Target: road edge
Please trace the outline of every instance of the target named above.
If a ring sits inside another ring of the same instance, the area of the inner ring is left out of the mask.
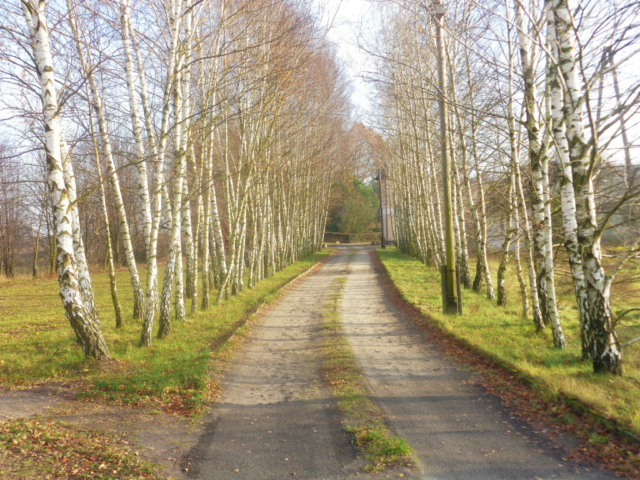
[[[581,455],[573,459],[584,464],[591,458],[591,462],[618,473],[629,475],[630,471],[621,469],[619,462],[602,456],[602,447],[584,441],[571,430],[563,419],[560,413],[555,413],[556,405],[564,404],[572,413],[590,420],[611,436],[608,445],[612,444],[635,457],[640,464],[640,438],[615,420],[608,417],[577,399],[552,389],[543,381],[535,378],[478,346],[444,329],[425,312],[407,299],[392,279],[386,266],[376,250],[370,252],[374,266],[382,281],[389,289],[389,298],[395,306],[407,313],[408,318],[419,327],[424,334],[430,337],[436,336],[438,343],[444,341],[461,351],[466,352],[466,358],[455,356],[456,361],[470,366],[479,374],[483,376],[483,386],[492,393],[500,397],[508,410],[524,410],[525,405],[519,404],[512,394],[505,396],[504,388],[517,386],[528,391],[526,401],[538,400],[548,405],[546,413],[559,423],[561,427],[558,436],[570,436],[579,444],[572,450],[572,454],[579,450]],[[536,419],[533,423],[542,423],[551,424],[548,420]],[[520,415],[527,423],[532,423],[530,418]],[[491,375],[492,371],[501,375],[499,379]],[[554,422],[553,427],[558,430],[558,425]],[[562,448],[567,449],[565,445],[560,444]]]

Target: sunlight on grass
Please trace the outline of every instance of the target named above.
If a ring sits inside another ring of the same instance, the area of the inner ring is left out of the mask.
[[[624,349],[623,366],[624,374],[618,377],[593,374],[590,363],[581,361],[579,327],[572,289],[565,279],[560,280],[558,287],[560,314],[568,345],[567,351],[553,349],[550,329],[536,335],[532,320],[522,318],[522,306],[519,288],[512,267],[508,279],[509,304],[505,307],[499,307],[483,295],[467,290],[462,291],[463,314],[458,316],[443,316],[439,272],[402,253],[396,247],[377,251],[392,280],[406,300],[419,308],[430,317],[435,325],[534,378],[541,380],[554,392],[561,392],[577,399],[604,414],[615,418],[632,429],[636,434],[640,434],[640,344],[635,344]],[[616,298],[616,312],[628,308],[622,299]],[[632,303],[634,296],[630,295],[627,301]]]
[[[42,381],[84,381],[83,396],[101,396],[107,400],[129,403],[143,403],[149,400],[178,395],[184,408],[196,408],[205,401],[211,361],[215,354],[210,345],[224,336],[233,328],[235,323],[263,303],[272,300],[280,287],[312,266],[331,252],[323,251],[311,255],[264,280],[254,287],[207,311],[188,315],[187,322],[175,322],[173,332],[168,338],[161,340],[154,337],[154,345],[150,348],[138,348],[141,324],[131,319],[132,294],[127,271],[117,272],[120,298],[126,318],[124,329],[116,329],[110,294],[108,276],[104,273],[93,274],[92,278],[103,331],[114,361],[103,365],[84,360],[80,347],[76,345],[73,333],[63,312],[58,293],[57,279],[36,279],[23,278],[0,284],[0,384],[12,386],[30,385]],[[190,300],[186,309],[190,312]]]

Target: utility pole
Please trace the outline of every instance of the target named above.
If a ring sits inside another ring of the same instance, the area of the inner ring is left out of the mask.
[[[389,185],[388,180],[386,176],[386,172],[385,171],[384,186],[384,202],[386,207],[385,224],[384,230],[385,234],[385,240],[388,245],[389,243],[389,239],[393,237],[393,224],[390,229],[389,227],[391,212],[388,193]]]
[[[384,249],[386,248],[385,242],[384,213],[384,206],[382,192],[382,184],[385,171],[384,169],[381,169],[379,173],[377,178],[379,182],[379,186],[380,208],[381,232],[381,248]]]
[[[445,227],[445,264],[441,268],[441,275],[443,302],[443,313],[448,314],[457,314],[461,313],[460,283],[455,260],[455,251],[453,225],[451,192],[450,161],[448,152],[447,123],[448,112],[445,99],[446,89],[446,82],[443,61],[443,51],[444,47],[443,34],[443,26],[446,7],[441,0],[436,0],[433,4],[435,10],[437,55],[439,98],[440,134],[443,188]]]

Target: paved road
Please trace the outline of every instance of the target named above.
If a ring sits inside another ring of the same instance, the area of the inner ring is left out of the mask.
[[[367,249],[362,248],[351,254],[341,309],[343,326],[357,360],[363,368],[370,390],[389,418],[394,429],[409,442],[420,458],[424,478],[442,480],[466,479],[473,480],[558,478],[577,479],[616,478],[587,470],[570,462],[565,462],[522,422],[512,418],[497,398],[471,382],[471,375],[456,363],[441,355],[437,346],[429,341],[387,298]]]
[[[194,451],[190,452],[191,464],[189,477],[201,479],[229,479],[252,480],[294,478],[309,479],[330,479],[347,478],[361,472],[361,464],[347,436],[342,430],[335,402],[323,382],[320,372],[321,333],[324,322],[322,316],[330,297],[335,277],[344,270],[343,256],[334,256],[320,270],[295,282],[278,302],[268,310],[252,328],[251,336],[236,355],[236,359],[223,384],[223,395],[207,419],[207,432]]]
[[[296,282],[286,293],[252,328],[252,335],[237,355],[223,385],[223,395],[206,420],[206,433],[189,456],[189,478],[259,480],[294,478],[318,480],[361,478],[371,476],[361,471],[362,464],[342,429],[335,403],[321,379],[319,354],[322,314],[339,277],[347,277],[341,307],[344,328],[357,360],[363,368],[372,396],[387,414],[390,427],[408,440],[420,458],[420,463],[414,471],[402,470],[380,476],[444,480],[548,479],[557,478],[593,480],[614,477],[565,461],[523,423],[511,418],[498,399],[470,382],[471,374],[452,361],[439,355],[438,347],[430,342],[388,300],[370,258],[371,248],[344,246],[318,271]]]

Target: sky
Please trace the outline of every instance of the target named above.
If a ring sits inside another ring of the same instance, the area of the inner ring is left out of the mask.
[[[370,67],[371,57],[357,46],[358,38],[364,34],[365,38],[372,38],[378,30],[380,22],[378,2],[369,0],[313,0],[319,9],[324,10],[323,22],[327,24],[333,20],[333,24],[328,34],[328,39],[338,47],[338,54],[344,65],[353,87],[351,100],[356,109],[354,119],[366,124],[372,105],[370,100],[375,95],[375,91],[360,76]],[[636,144],[640,138],[640,121],[628,122],[629,136],[633,138],[632,143]],[[633,70],[635,63],[631,62],[624,66]],[[624,71],[619,71],[620,76],[624,82]]]
[[[325,10],[323,21],[330,22],[334,19],[328,34],[328,39],[337,46],[340,59],[344,62],[346,72],[353,84],[352,101],[357,110],[357,117],[365,117],[371,106],[370,99],[373,91],[360,76],[365,71],[370,60],[369,55],[359,49],[357,43],[359,34],[370,34],[375,30],[377,9],[376,4],[365,0],[315,0],[316,4]]]

